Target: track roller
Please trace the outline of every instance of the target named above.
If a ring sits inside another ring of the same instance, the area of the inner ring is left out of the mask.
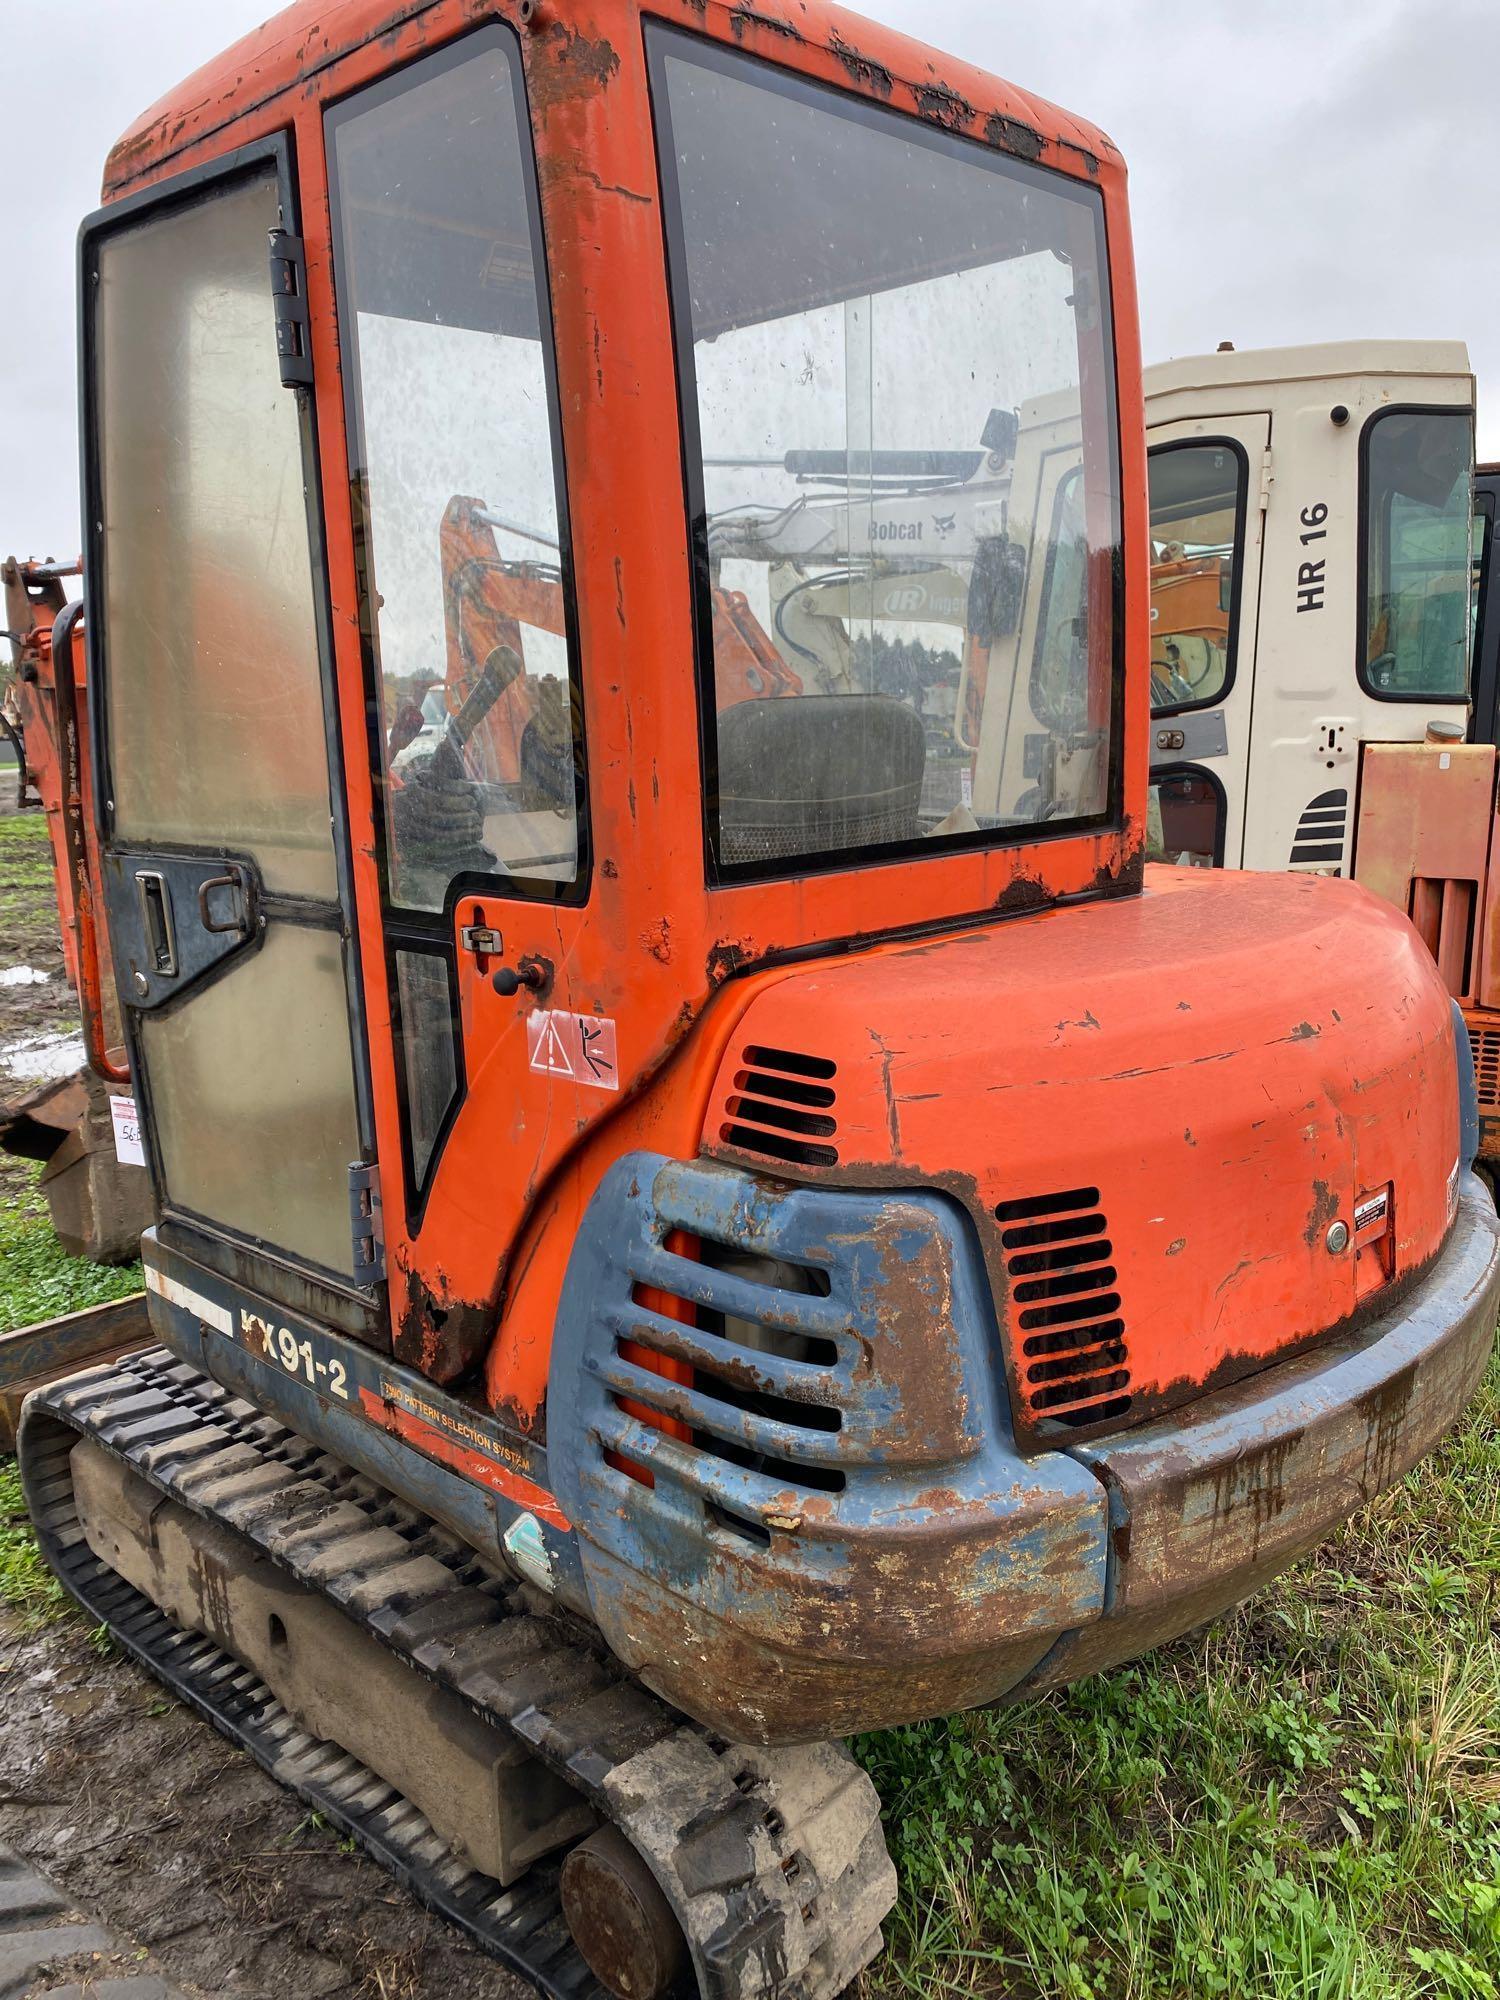
[[[563,1910],[573,1941],[602,1985],[618,2000],[664,2000],[678,1985],[689,1964],[687,1943],[670,1905],[642,1857],[616,1826],[604,1826],[570,1850],[562,1866],[561,1889]]]

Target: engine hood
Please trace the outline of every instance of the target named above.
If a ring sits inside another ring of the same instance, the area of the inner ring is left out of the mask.
[[[943,1188],[969,1212],[990,1272],[1019,1431],[1128,1425],[1235,1378],[1380,1308],[1438,1252],[1454,1214],[1460,1128],[1450,1000],[1426,951],[1405,919],[1352,883],[1325,878],[1149,868],[1142,895],[998,921],[989,928],[792,969],[749,1001],[713,1085],[704,1150],[803,1182]]]

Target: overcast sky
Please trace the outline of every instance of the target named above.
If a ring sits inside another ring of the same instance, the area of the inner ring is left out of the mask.
[[[1500,458],[1500,245],[1487,201],[1500,55],[1500,0],[868,0],[864,11],[1005,76],[1104,126],[1129,162],[1146,360],[1203,351],[1231,338],[1239,348],[1337,338],[1391,336],[1465,338],[1478,376],[1480,455]],[[0,112],[6,248],[0,291],[0,553],[69,555],[78,549],[73,258],[77,220],[96,205],[101,165],[111,141],[151,101],[265,14],[249,0],[0,0]]]

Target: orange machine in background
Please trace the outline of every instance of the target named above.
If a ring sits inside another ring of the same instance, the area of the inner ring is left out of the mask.
[[[1433,955],[1449,991],[1462,1003],[1473,1050],[1482,1134],[1482,1155],[1491,1174],[1500,1160],[1500,863],[1497,851],[1497,753],[1494,745],[1435,738],[1425,744],[1362,744],[1354,870],[1356,879],[1407,913]]]
[[[65,973],[80,998],[93,1072],[49,1074],[39,1084],[12,1086],[0,1108],[0,1147],[44,1164],[40,1181],[59,1239],[70,1253],[113,1264],[134,1261],[141,1232],[153,1218],[149,1181],[140,1164],[118,1160],[110,1098],[129,1088],[123,1036],[107,937],[97,923],[100,886],[88,742],[89,706],[79,623],[83,605],[65,594],[81,565],[7,561],[0,568],[14,665],[5,697],[16,718],[23,794],[34,790],[47,818]],[[74,1365],[94,1352],[112,1352],[120,1345],[116,1316],[104,1315],[93,1332],[83,1322],[71,1329],[65,1352]],[[32,1380],[43,1367],[28,1343],[31,1360],[23,1369],[17,1343],[8,1360],[13,1372]]]
[[[76,989],[80,980],[74,854],[88,842],[93,813],[84,807],[84,789],[88,784],[87,759],[88,697],[83,652],[72,648],[72,636],[81,603],[70,614],[67,581],[81,577],[82,563],[27,562],[8,557],[0,567],[5,599],[5,621],[12,651],[12,673],[7,692],[22,738],[25,777],[47,814],[65,965],[69,981]],[[71,671],[59,696],[54,684],[54,635],[60,633]],[[71,787],[73,808],[70,813],[66,796]],[[101,989],[113,983],[107,976],[99,981]]]

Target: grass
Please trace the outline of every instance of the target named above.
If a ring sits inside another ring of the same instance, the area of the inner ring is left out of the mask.
[[[1256,1600],[1207,1629],[1130,1666],[1022,1707],[985,1711],[864,1739],[858,1749],[881,1792],[903,1891],[877,1978],[881,1990],[1055,2000],[1187,2000],[1216,1995],[1263,2000],[1491,2000],[1500,1993],[1500,1380],[1497,1361],[1458,1433],[1409,1478]]]
[[[57,920],[56,897],[46,819],[39,811],[25,814],[0,816],[0,935],[9,943],[20,933],[41,926],[48,935],[55,933]],[[9,771],[0,771],[0,784],[12,783]]]
[[[140,1263],[119,1267],[98,1265],[66,1254],[53,1232],[44,1196],[38,1185],[40,1168],[14,1161],[7,1183],[8,1200],[0,1215],[0,1331],[7,1331],[138,1292],[142,1284]]]
[[[22,1631],[31,1630],[61,1614],[69,1604],[59,1583],[45,1567],[27,1521],[18,1472],[12,1461],[0,1461],[0,1605],[18,1613]]]

